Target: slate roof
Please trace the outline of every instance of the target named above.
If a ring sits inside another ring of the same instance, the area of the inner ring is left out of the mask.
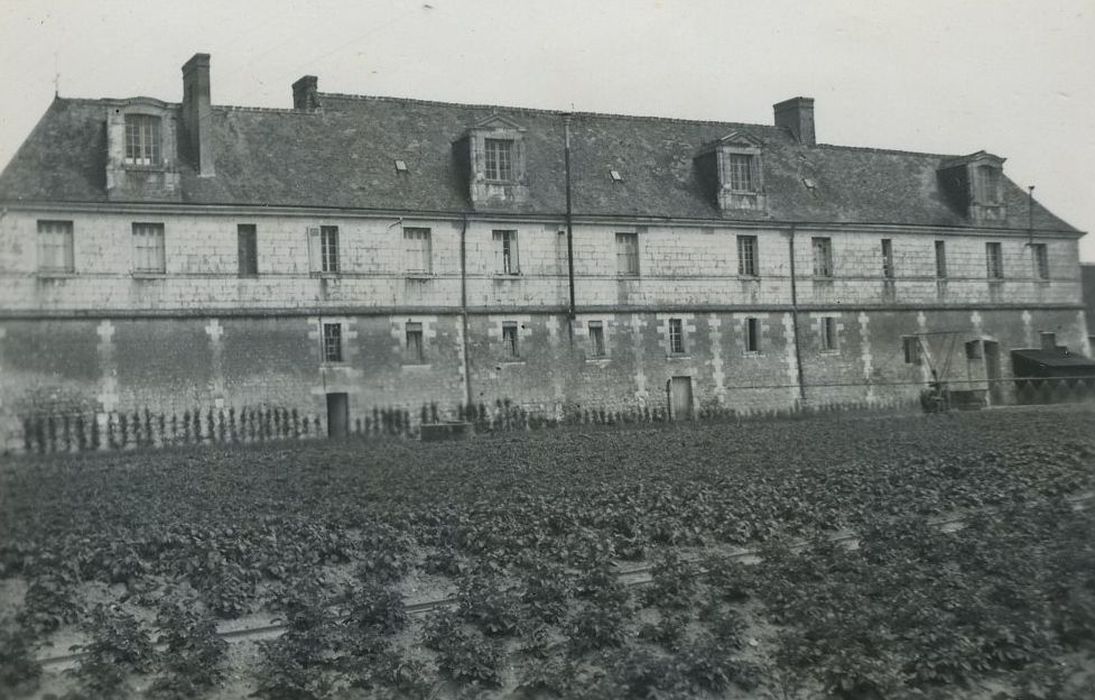
[[[775,126],[600,114],[576,113],[572,118],[573,210],[578,215],[611,215],[722,220],[745,219],[815,222],[970,226],[975,225],[944,198],[935,172],[942,162],[954,156],[827,145],[803,146]],[[395,98],[319,94],[320,111],[305,111],[213,106],[212,127],[216,177],[200,179],[187,163],[181,163],[181,202],[199,204],[302,206],[460,213],[471,208],[464,180],[456,168],[451,145],[475,123],[496,114],[525,128],[530,197],[522,211],[554,215],[564,212],[563,121],[560,111],[455,104]],[[56,98],[0,177],[0,201],[107,202],[105,117],[108,101]],[[721,212],[698,180],[692,157],[703,147],[737,129],[762,142],[767,212]],[[1027,193],[1005,178],[1008,228],[1027,229]],[[1035,202],[1033,219],[1036,230],[1076,230]],[[394,159],[406,160],[409,173],[396,173]],[[610,169],[620,171],[624,182],[612,182]]]

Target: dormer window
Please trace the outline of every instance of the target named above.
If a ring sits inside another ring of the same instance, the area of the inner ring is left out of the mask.
[[[943,193],[956,209],[977,223],[993,223],[1007,220],[1007,209],[1004,196],[1004,183],[1002,168],[1005,159],[987,152],[980,151],[971,155],[944,159],[939,165],[938,176]]]
[[[486,138],[485,143],[485,174],[487,180],[502,181],[509,181],[513,179],[513,140]]]
[[[755,210],[764,211],[766,207],[762,162],[762,141],[743,131],[734,131],[702,148],[694,158],[698,176],[713,195],[721,211],[727,213],[742,210]]]
[[[525,129],[506,117],[494,114],[472,125],[463,137],[453,143],[453,150],[458,170],[467,177],[469,196],[473,206],[495,209],[506,209],[528,201],[529,191],[526,171],[527,145],[524,137]]]
[[[151,166],[159,166],[162,161],[161,138],[161,119],[156,116],[141,114],[130,114],[125,116],[125,161],[126,165]]]
[[[980,204],[991,205],[999,204],[1000,167],[992,165],[978,165],[976,169],[975,183],[976,187],[976,202]]]

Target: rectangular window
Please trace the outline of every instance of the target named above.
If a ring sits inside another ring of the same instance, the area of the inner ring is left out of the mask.
[[[323,354],[325,362],[337,363],[342,362],[343,355],[342,350],[342,344],[341,323],[323,323]]]
[[[977,195],[979,203],[988,204],[994,204],[998,203],[998,194],[1000,171],[995,167],[987,165],[982,165],[977,167]]]
[[[496,265],[496,273],[506,275],[520,275],[517,240],[517,230],[494,230],[493,239],[495,243]]]
[[[904,359],[905,363],[917,365],[921,364],[921,351],[920,338],[917,336],[905,336],[902,338],[903,344]]]
[[[754,188],[752,175],[753,159],[753,155],[743,154],[730,154],[729,158],[730,180],[730,184],[731,190],[735,191],[754,192]]]
[[[617,260],[617,274],[621,276],[638,276],[639,270],[638,237],[636,233],[615,233]]]
[[[69,221],[53,221],[39,220],[37,224],[38,230],[37,242],[38,258],[38,269],[43,272],[66,273],[74,273],[73,230],[73,223]]]
[[[821,347],[822,351],[836,351],[838,347],[837,329],[835,317],[822,317],[820,320],[820,331]]]
[[[978,340],[975,340],[965,343],[965,352],[967,360],[973,360],[982,359],[983,354],[982,351],[982,342]]]
[[[513,141],[498,139],[485,139],[485,175],[487,180],[504,181],[512,180],[512,161]]]
[[[132,223],[132,233],[134,248],[134,271],[141,273],[165,273],[164,228],[163,223]]]
[[[134,114],[125,116],[125,163],[131,165],[154,166],[159,165],[161,160],[161,139],[160,118],[152,115],[145,115]]]
[[[945,242],[938,239],[935,243],[935,256],[936,276],[939,280],[947,277],[947,266]]]
[[[593,357],[601,358],[606,356],[603,325],[602,321],[590,321],[588,325],[591,348],[591,353]]]
[[[512,359],[519,358],[518,327],[517,322],[503,322],[502,327],[502,339],[505,352],[508,357]]]
[[[752,235],[738,235],[737,240],[739,270],[738,274],[741,276],[755,277],[759,275],[758,258],[758,248],[757,237]]]
[[[669,349],[671,354],[685,354],[684,332],[682,319],[675,318],[671,318],[668,323],[669,343]]]
[[[422,324],[418,322],[407,322],[405,327],[406,341],[406,352],[408,361],[413,362],[424,362],[423,332]]]
[[[759,319],[752,317],[745,319],[744,329],[745,339],[745,351],[749,353],[755,353],[759,352],[759,336],[760,332]]]
[[[813,251],[814,277],[833,277],[833,263],[832,256],[831,239],[827,237],[813,237],[812,242]]]
[[[339,272],[339,231],[337,226],[320,226],[321,251],[321,265],[320,272],[335,273]]]
[[[1048,280],[1050,276],[1049,271],[1049,264],[1046,244],[1032,244],[1032,251],[1034,266],[1035,277],[1040,280]]]
[[[893,279],[895,275],[892,244],[892,239],[881,239],[882,269],[883,277],[887,279]]]
[[[427,228],[404,228],[403,233],[405,249],[406,271],[410,273],[420,273],[427,274],[432,272],[431,247],[431,230]]]
[[[257,265],[257,249],[256,228],[255,224],[239,224],[237,228],[238,248],[238,275],[243,276],[254,276],[258,274]]]
[[[988,242],[986,245],[986,255],[987,275],[989,279],[1003,279],[1004,275],[1003,262],[1001,244],[998,242]]]

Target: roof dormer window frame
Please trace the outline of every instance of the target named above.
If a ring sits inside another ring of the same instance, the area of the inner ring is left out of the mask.
[[[743,131],[733,131],[700,150],[697,158],[714,153],[717,182],[716,192],[719,206],[723,212],[746,211],[764,211],[766,207],[766,195],[763,163],[764,151],[762,141]]]
[[[504,116],[493,114],[471,126],[463,138],[456,142],[462,152],[469,182],[469,193],[473,206],[500,207],[504,208],[527,201],[529,196],[527,172],[525,128]]]
[[[524,139],[525,129],[510,120],[498,115],[492,115],[474,125],[469,131],[472,143],[472,165],[474,169],[474,179],[492,184],[513,185],[523,185],[526,180],[526,169]]]
[[[116,137],[120,139],[116,157],[122,168],[130,170],[168,170],[175,159],[174,128],[169,122],[171,112],[167,104],[153,98],[137,97],[122,101],[113,108],[121,125]]]

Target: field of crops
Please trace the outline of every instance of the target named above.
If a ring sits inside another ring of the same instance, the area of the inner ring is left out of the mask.
[[[0,695],[307,698],[312,697],[454,697],[1092,698],[1095,689],[1095,410],[1073,407],[924,417],[844,417],[764,423],[556,429],[429,444],[394,440],[298,443],[26,459],[9,463],[0,475]]]

